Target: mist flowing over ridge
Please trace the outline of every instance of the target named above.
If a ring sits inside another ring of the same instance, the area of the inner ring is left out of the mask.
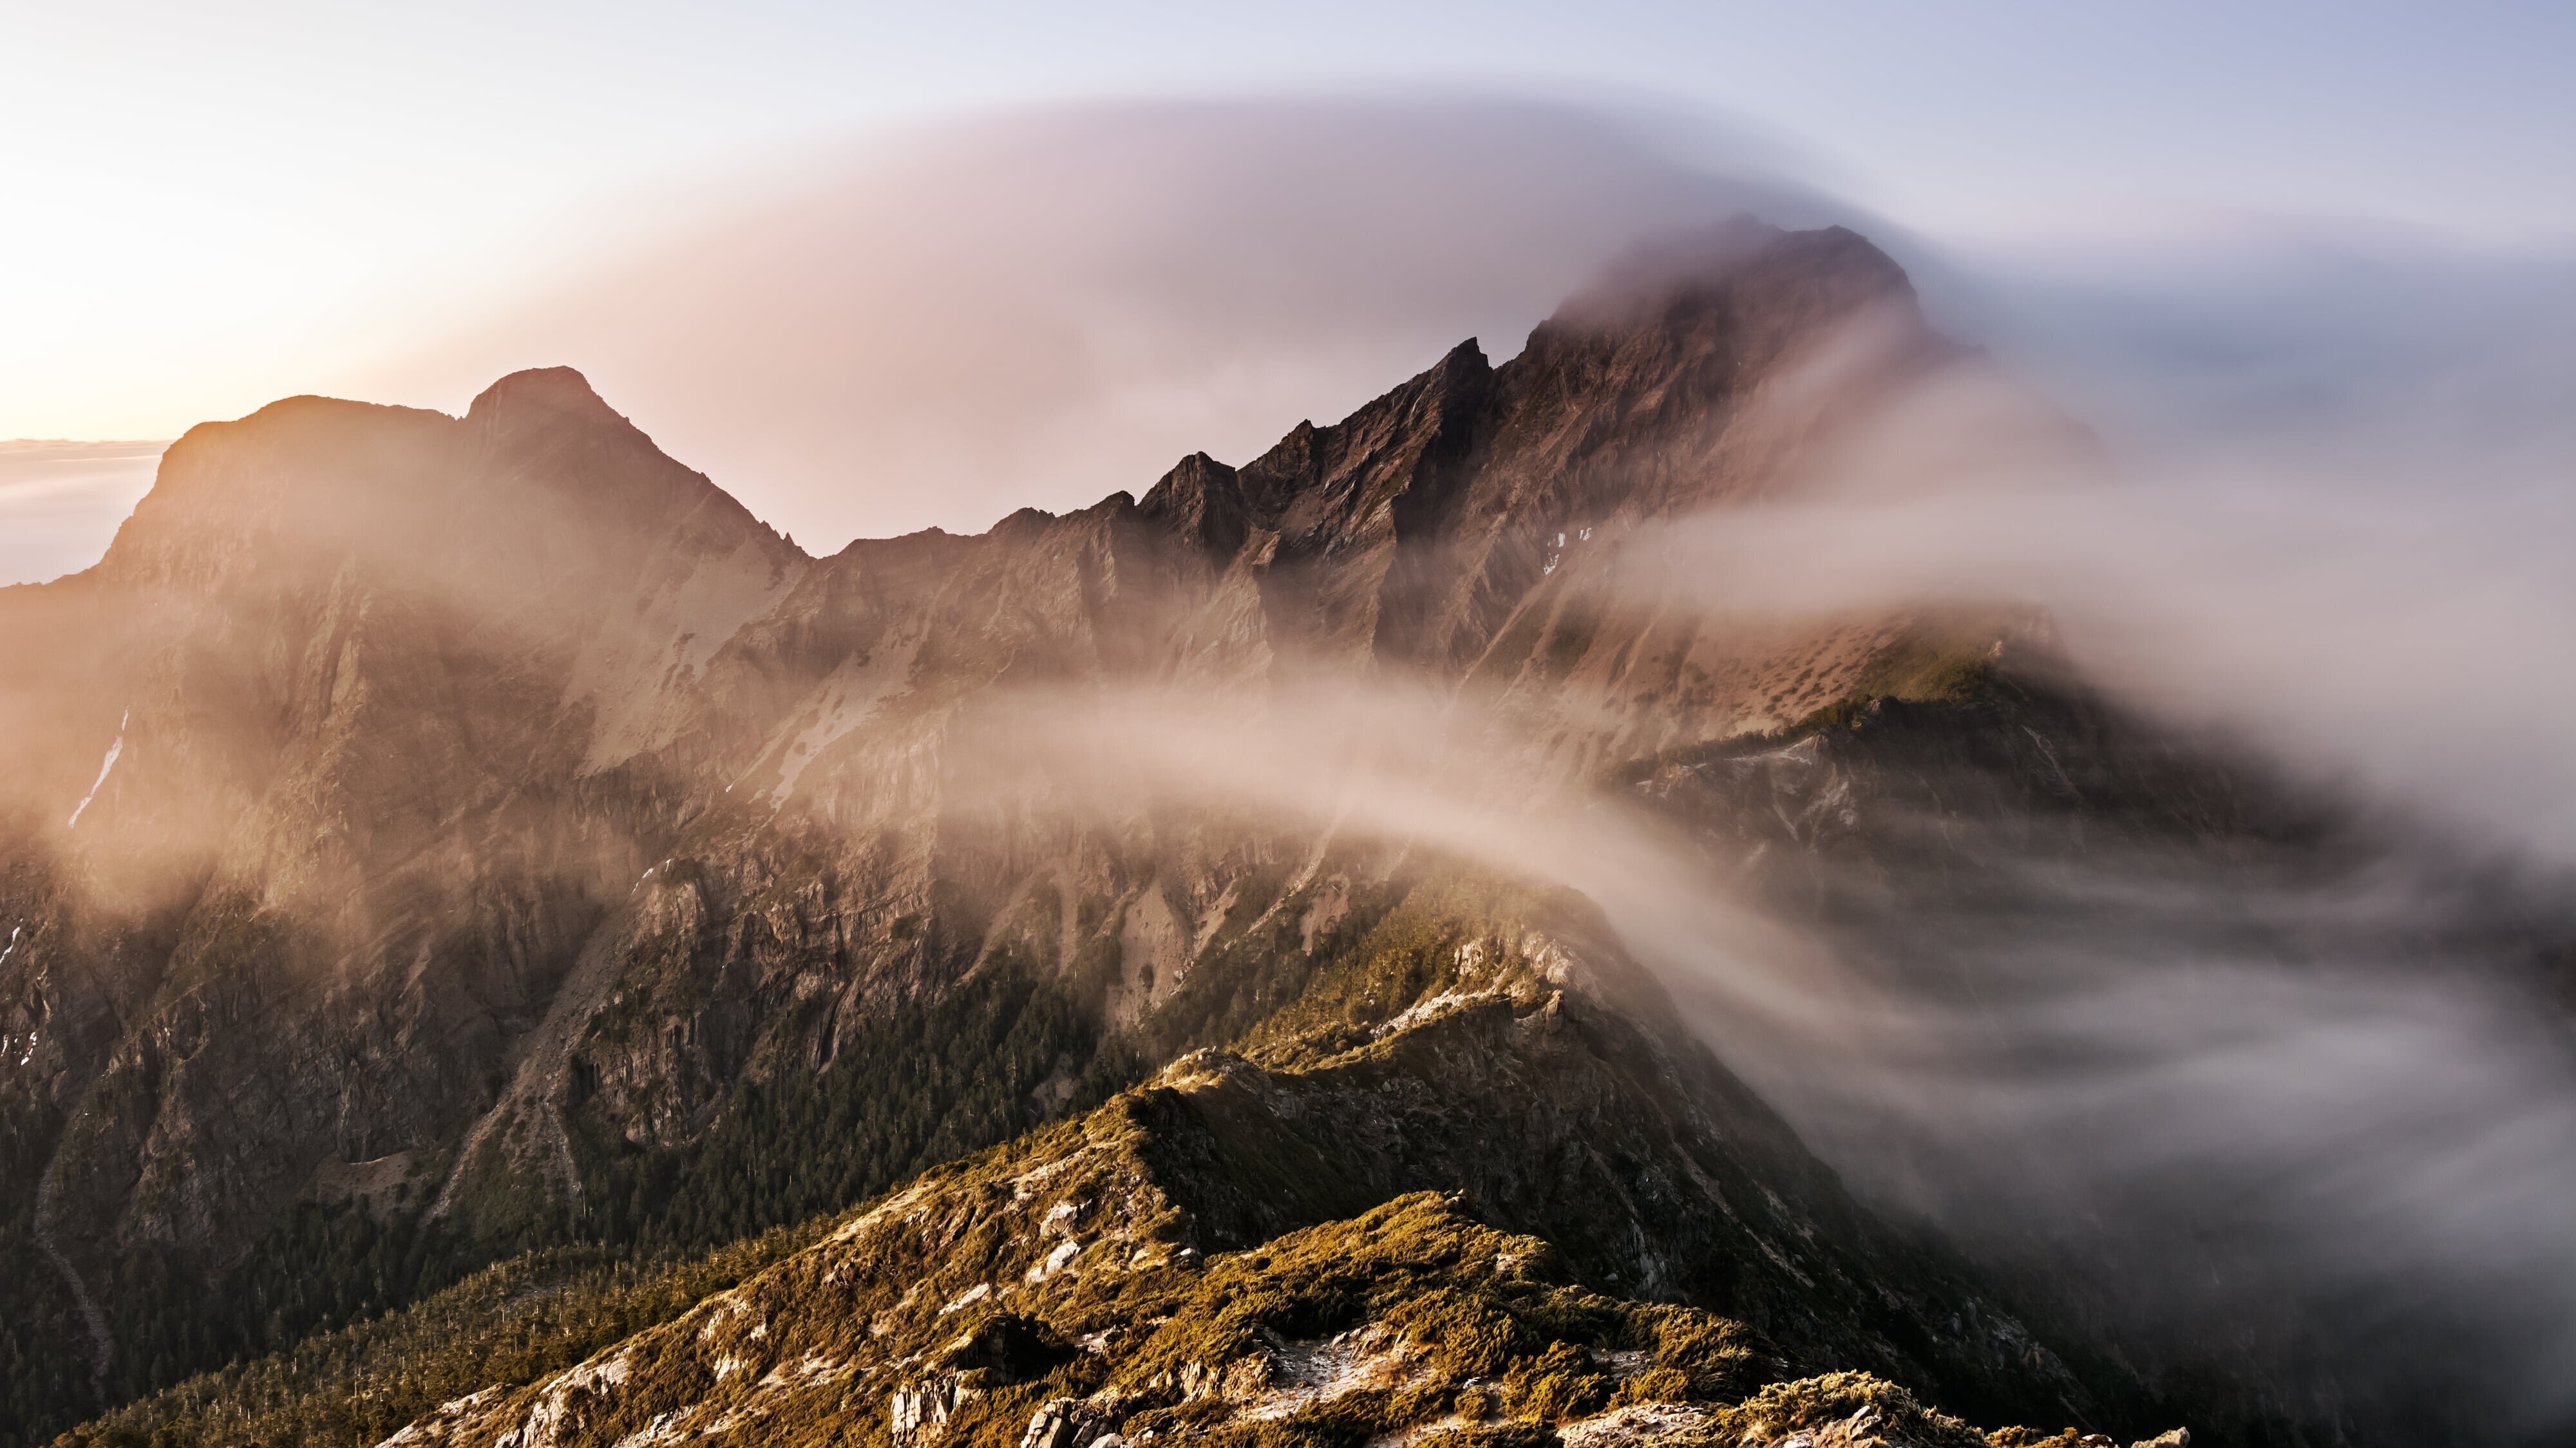
[[[1861,1368],[1962,1417],[2154,1431],[2186,1412],[2216,1441],[2391,1442],[2548,1428],[2569,1405],[2525,1387],[2563,1357],[2576,1303],[2501,1266],[2563,1249],[2564,1032],[2500,1029],[2521,1005],[2564,1018],[2576,931],[2540,867],[2446,855],[2432,826],[2265,761],[2245,740],[2108,696],[2011,572],[1861,590],[1831,554],[1876,520],[2098,493],[2102,450],[1987,358],[1936,336],[1897,264],[1856,234],[1733,223],[1660,250],[1567,304],[1502,365],[1471,341],[1335,425],[1304,423],[1240,467],[1194,453],[1139,495],[808,555],[649,441],[567,368],[511,374],[459,416],[302,397],[188,434],[97,569],[0,598],[8,783],[0,1031],[24,1068],[6,1084],[18,1310],[12,1391],[89,1411],[417,1296],[520,1248],[598,1241],[692,1250],[833,1210],[1051,1120],[1118,1142],[1137,1272],[1175,1270],[1435,1191],[1487,1227],[1552,1243],[1584,1290],[1726,1316],[1799,1375]],[[480,1383],[421,1429],[447,1438],[807,1410],[953,1389],[862,1353],[813,1374],[570,1398],[561,1378]],[[848,1328],[802,1275],[842,1270],[825,1241],[746,1288],[804,1331]],[[906,1343],[971,1283],[927,1245],[922,1278],[869,1308]],[[2315,1120],[2351,1135],[2247,1206],[2243,1157]],[[1191,1399],[1115,1349],[1093,1351],[1130,1414]],[[2400,1111],[2293,1116],[2285,1094],[2365,1083]],[[2302,1073],[2201,1073],[2213,1050],[2309,1046]],[[2336,902],[2394,879],[2386,934],[2335,928]],[[1059,1314],[1051,1246],[994,1295]],[[2475,1049],[2483,1064],[2416,1093],[2386,1075]],[[2131,1302],[2139,1283],[2207,1272],[2226,1290]],[[1266,1152],[1348,1188],[1290,1191]],[[701,1354],[654,1326],[627,1353]],[[2361,1241],[2391,1252],[2378,1281],[2349,1270]],[[978,1391],[1026,1388],[997,1357]]]

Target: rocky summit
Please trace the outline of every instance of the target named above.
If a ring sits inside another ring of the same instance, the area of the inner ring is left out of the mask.
[[[2216,1337],[2124,1309],[2075,1238],[2014,1247],[1851,1185],[1685,1014],[1585,869],[1622,874],[1602,827],[1842,962],[1941,984],[2005,906],[2069,931],[2085,925],[2025,864],[2155,856],[2219,889],[2331,888],[2399,858],[2385,828],[2238,755],[2128,717],[2059,663],[2044,620],[2013,606],[1779,615],[1718,606],[1667,535],[1839,487],[1838,451],[1922,387],[1992,367],[1928,329],[1901,270],[1858,235],[1742,223],[1671,248],[1569,303],[1499,367],[1472,341],[1337,424],[1303,423],[1239,468],[1194,454],[1136,497],[806,555],[559,368],[505,377],[460,416],[305,397],[188,433],[97,568],[0,595],[0,1048],[0,1443],[293,1444],[1470,1445],[2037,1445],[2472,1441],[2475,1379],[2324,1340],[2304,1318]],[[2507,968],[2564,985],[2565,921],[2464,887],[2457,925]],[[2085,440],[2030,401],[2034,429],[2080,460]]]

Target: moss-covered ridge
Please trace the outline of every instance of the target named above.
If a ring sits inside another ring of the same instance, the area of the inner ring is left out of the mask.
[[[126,1409],[88,1435],[109,1441],[267,1444],[381,1435],[433,1407],[403,1442],[606,1443],[712,1432],[707,1441],[1015,1440],[1042,1404],[1062,1399],[1063,1432],[1289,1433],[1354,1441],[1437,1424],[1443,1434],[1526,1436],[1585,1414],[1598,1435],[1698,1433],[1767,1384],[1853,1371],[1889,1404],[1928,1402],[1986,1420],[2101,1421],[2149,1415],[2075,1376],[2031,1333],[1939,1258],[1880,1226],[1706,1050],[1633,1007],[1645,984],[1580,899],[1446,876],[1421,883],[1229,1051],[1197,1049],[1089,1114],[931,1171],[860,1214],[686,1264],[643,1270],[542,1263],[249,1368],[192,1383]]]
[[[1357,1448],[1369,1442],[1782,1444],[1805,1432],[1812,1443],[1984,1448],[1989,1439],[1884,1379],[1851,1371],[1795,1377],[1792,1364],[1750,1328],[1699,1309],[1615,1298],[1584,1288],[1549,1243],[1484,1226],[1457,1199],[1421,1192],[1203,1262],[1164,1235],[1180,1218],[1094,1197],[1119,1177],[1081,1156],[1118,1156],[1114,1143],[1086,1137],[1073,1153],[1032,1169],[1006,1155],[933,1191],[902,1194],[838,1233],[832,1243],[701,1306],[682,1320],[531,1388],[459,1401],[394,1440],[405,1444],[496,1441],[522,1445],[637,1442],[947,1444],[1122,1441]],[[994,1219],[1035,1216],[1043,1256],[1006,1288],[982,1280],[948,1295],[961,1277],[1018,1265]],[[951,1217],[937,1197],[1009,1190],[1010,1209],[975,1223]],[[960,1259],[905,1282],[903,1247],[945,1238]],[[2007,1430],[1996,1444],[2058,1442],[2030,1430]]]
[[[2060,1421],[2097,1411],[2046,1349],[1929,1263],[1855,1229],[1828,1175],[1770,1159],[1795,1145],[1762,1116],[1723,1119],[1682,1077],[1696,1066],[1543,974],[1549,951],[1481,935],[1485,989],[1441,991],[1338,1052],[1323,1035],[1273,1043],[1264,1055],[1305,1064],[1275,1070],[1223,1052],[1197,1052],[1086,1117],[931,1173],[752,1279],[563,1373],[454,1400],[397,1438],[401,1443],[868,1442],[918,1448],[1038,1437],[1057,1444],[1098,1437],[1353,1444],[1419,1432],[1516,1442],[1564,1434],[1743,1435],[1776,1418],[1784,1435],[1826,1411],[1890,1426],[1882,1441],[1973,1444],[1983,1440],[1920,1405],[2020,1401]],[[1813,1379],[1801,1396],[1764,1390]]]

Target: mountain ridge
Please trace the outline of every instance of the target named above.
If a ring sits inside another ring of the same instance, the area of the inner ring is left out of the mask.
[[[1271,711],[1288,737],[1320,702],[1416,689],[1446,704],[1358,717],[1357,746],[1455,745],[1468,790],[1575,801],[1639,767],[1662,803],[1738,799],[1670,773],[1725,741],[1838,728],[1866,697],[1984,698],[2034,639],[2026,618],[1911,610],[1788,623],[1721,618],[1636,588],[1622,546],[1663,522],[1817,486],[1828,444],[1971,356],[1930,332],[1898,268],[1856,235],[1735,225],[1566,306],[1499,367],[1472,341],[1334,425],[1302,424],[1241,468],[1192,453],[1147,489],[1059,515],[1026,508],[973,537],[928,531],[811,557],[647,439],[568,368],[512,373],[457,417],[301,398],[189,433],[99,569],[0,600],[0,611],[63,622],[0,632],[23,785],[0,801],[0,918],[27,937],[0,969],[0,1031],[32,1066],[0,1084],[0,1137],[13,1178],[42,1184],[0,1222],[0,1261],[22,1282],[0,1365],[28,1420],[60,1425],[211,1367],[420,1302],[488,1263],[582,1243],[682,1255],[833,1212],[1047,1124],[1137,1109],[1202,1050],[1245,1052],[1266,1100],[1319,1091],[1364,1056],[1400,1081],[1306,1154],[1372,1186],[1332,1210],[1354,1221],[1392,1197],[1483,1180],[1484,1227],[1556,1239],[1591,1292],[1686,1299],[1831,1369],[1862,1367],[1952,1412],[2161,1426],[2165,1388],[2123,1360],[2116,1326],[2044,1338],[1951,1253],[1872,1219],[1755,1094],[1689,1035],[1606,927],[1548,904],[1492,907],[1492,871],[1339,818],[1282,814],[1135,762],[1085,708],[1155,699]],[[1602,1238],[1495,1185],[1513,1173],[1542,1181],[1594,1151]],[[1593,1081],[1598,1139],[1676,1109],[1687,1122],[1620,1153],[1547,1121],[1550,1085]],[[2201,1405],[2240,1439],[2291,1418],[2289,1389],[2259,1375]],[[1571,1011],[1627,1047],[1531,1062]],[[1508,1083],[1472,1130],[1441,1095],[1484,1078]],[[1256,1200],[1259,1233],[1319,1231],[1336,1218]],[[63,820],[119,716],[115,759],[76,830]],[[1618,1077],[1623,1055],[1692,1062],[1672,1089]],[[68,1343],[105,1354],[90,1391],[61,1370]],[[835,1425],[861,1437],[892,1431],[873,1398]],[[2008,1323],[2017,1356],[1989,1354],[1979,1324]],[[1250,1226],[1190,1250],[1258,1252]],[[1647,1269],[1674,1252],[1708,1259],[1702,1275]],[[1738,1211],[1771,1225],[1708,1247]],[[2018,790],[2037,764],[1978,761]],[[525,1379],[472,1410],[535,1401]],[[1396,752],[1389,771],[1458,771]],[[1795,831],[1756,852],[1823,848]],[[103,1341],[79,1300],[110,1304]]]

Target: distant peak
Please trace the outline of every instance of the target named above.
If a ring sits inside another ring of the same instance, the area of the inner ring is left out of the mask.
[[[498,380],[475,399],[468,413],[469,420],[487,420],[500,415],[531,412],[580,416],[623,424],[628,421],[602,399],[578,370],[565,366],[520,370]]]
[[[1160,491],[1164,483],[1179,486],[1204,486],[1208,479],[1219,477],[1231,478],[1235,470],[1227,465],[1214,459],[1203,450],[1187,455],[1174,466],[1157,485],[1156,491]]]
[[[1032,506],[1023,506],[999,521],[991,531],[994,534],[1022,534],[1043,528],[1057,520],[1057,514]]]
[[[1231,553],[1241,542],[1247,529],[1247,509],[1239,488],[1237,471],[1202,451],[1187,455],[1148,492],[1138,509],[1146,516],[1163,522],[1215,555]]]
[[[1911,285],[1900,265],[1863,236],[1840,225],[1801,231],[1786,231],[1745,214],[1729,220],[1660,237],[1628,253],[1560,307],[1553,320],[1591,328],[1626,329],[1672,306],[1756,279],[1765,291],[1821,288],[1852,301],[1873,297],[1911,297]]]

